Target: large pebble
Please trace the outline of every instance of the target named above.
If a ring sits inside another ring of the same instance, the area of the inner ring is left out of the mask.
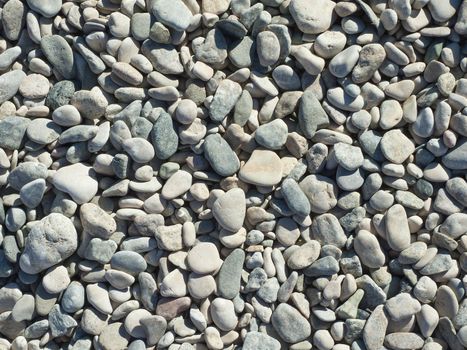
[[[312,4],[305,0],[293,0],[290,4],[290,12],[300,30],[307,34],[318,34],[324,32],[331,26],[333,15],[333,11],[336,4],[332,1],[328,0],[321,0]]]
[[[289,305],[282,302],[274,311],[271,319],[273,327],[283,340],[288,343],[297,343],[309,337],[311,333],[311,327],[308,321],[296,309]]]
[[[64,260],[73,254],[77,248],[78,244],[77,232],[70,219],[61,214],[56,213],[52,213],[41,220],[34,225],[28,235],[25,243],[25,247],[20,259],[20,268],[27,273],[34,274],[42,271]]]
[[[213,243],[209,243],[200,243],[196,245],[188,252],[187,261],[188,265],[191,269],[193,271],[199,274],[208,274],[216,272],[222,264],[222,260],[220,258],[218,253],[217,248]]]
[[[245,199],[245,195],[242,189],[238,188],[234,188],[219,197],[214,203],[212,209],[213,215],[221,226],[228,231],[235,232],[241,228],[243,224],[246,212]]]
[[[66,166],[59,169],[55,174],[53,178],[53,183],[56,188],[70,195],[73,199],[73,200],[79,204],[87,203],[94,197],[97,192],[98,186],[93,169],[81,163]]]
[[[282,164],[277,154],[268,150],[255,150],[243,167],[239,170],[239,177],[241,180],[254,185],[261,186],[273,186],[279,183],[282,178]]]

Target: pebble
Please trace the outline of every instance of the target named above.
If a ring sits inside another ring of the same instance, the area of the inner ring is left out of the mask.
[[[48,144],[58,139],[62,131],[61,127],[53,122],[46,118],[37,118],[30,122],[26,131],[27,136],[30,140],[39,144]]]
[[[104,239],[108,239],[114,233],[117,228],[117,225],[114,219],[108,214],[104,210],[93,203],[84,203],[80,208],[80,216],[83,228],[89,233],[94,236],[99,237]]]
[[[89,202],[94,196],[97,193],[98,187],[97,181],[95,179],[94,172],[91,168],[80,163],[75,164],[63,167],[54,174],[53,181],[54,186],[59,190],[69,194],[74,201],[79,204],[83,204]]]
[[[321,0],[314,6],[310,6],[310,4],[303,0],[293,0],[290,5],[290,12],[294,19],[298,27],[303,33],[310,34],[318,34],[327,30],[331,25],[333,9],[337,5],[333,1],[327,0]]]
[[[85,300],[85,290],[81,283],[76,281],[72,281],[68,286],[62,296],[61,305],[64,311],[68,313],[73,313],[79,310],[84,306]]]
[[[203,149],[206,159],[216,173],[222,176],[229,176],[235,173],[240,168],[240,163],[237,156],[233,151],[228,143],[218,134],[213,134],[206,137]]]
[[[188,265],[193,272],[200,274],[208,274],[216,272],[220,267],[222,265],[222,261],[219,256],[216,246],[214,244],[205,242],[207,243],[200,243],[196,245],[188,252],[187,261]]]
[[[53,294],[57,294],[66,289],[70,283],[70,278],[69,278],[67,269],[63,266],[58,266],[49,270],[43,277],[42,284],[45,290],[49,293]]]
[[[122,349],[126,348],[129,342],[130,336],[126,331],[123,325],[123,323],[119,322],[115,322],[109,324],[103,329],[98,338],[98,343],[102,348],[106,350],[117,349]]]
[[[161,113],[156,121],[153,126],[152,140],[151,141],[154,147],[154,151],[157,158],[162,159],[167,159],[175,153],[178,146],[178,136],[174,130],[173,125],[172,119],[169,114],[165,113]]]
[[[409,333],[400,332],[396,333],[392,333],[385,336],[385,345],[397,350],[410,349],[418,349],[422,348],[424,343],[422,338],[418,335],[414,333]]]
[[[228,79],[224,79],[219,85],[215,93],[211,103],[209,107],[209,113],[212,120],[219,122],[223,120],[226,116],[232,109],[239,98],[242,92],[241,86],[236,82],[232,81]]]
[[[245,203],[245,193],[239,188],[233,188],[222,195],[213,203],[212,212],[214,217],[223,228],[232,232],[236,232],[242,228],[246,212],[246,206],[242,203]]]
[[[281,119],[277,119],[265,124],[261,125],[255,132],[255,139],[257,143],[263,146],[268,149],[275,150],[279,149],[284,146],[287,140],[287,125]]]
[[[15,150],[19,149],[22,143],[28,127],[30,120],[26,118],[22,117],[11,116],[5,118],[0,121],[0,147],[11,150]],[[1,81],[1,75],[0,78]]]
[[[335,183],[330,179],[324,176],[320,175],[308,175],[299,183],[300,187],[307,197],[310,203],[311,207],[311,211],[315,213],[324,213],[328,211],[334,207],[337,203],[336,195],[337,191]]]
[[[57,71],[66,79],[70,79],[74,77],[75,73],[73,52],[71,48],[67,42],[64,38],[58,35],[52,35],[43,37],[40,43],[41,49],[48,60]],[[55,2],[56,0],[52,1]]]
[[[47,18],[50,18],[56,15],[57,15],[60,10],[62,5],[61,1],[56,0],[52,0],[45,2],[40,1],[36,0],[27,0],[27,3],[30,8],[35,11]]]
[[[356,252],[360,258],[363,264],[371,268],[379,268],[383,266],[385,261],[385,257],[382,251],[379,243],[377,239],[374,235],[369,232],[364,230],[360,230],[355,238],[354,243],[354,248]]]
[[[314,95],[311,90],[306,90],[303,94],[300,100],[299,112],[298,117],[299,124],[305,136],[310,139],[314,136],[317,130],[325,127],[329,125],[329,118],[327,114],[322,107],[318,99]]]
[[[77,232],[70,219],[61,214],[55,213],[51,213],[35,224],[31,229],[25,243],[25,247],[20,259],[20,266],[23,271],[27,273],[34,274],[42,271],[52,266],[61,262],[73,254],[77,248],[78,242]]]
[[[268,349],[275,350],[279,350],[281,346],[279,341],[268,335],[263,333],[257,332],[248,332],[244,340],[243,345],[243,349],[248,350],[270,350]]]
[[[380,146],[384,157],[390,161],[397,164],[401,164],[414,152],[415,148],[413,143],[398,129],[388,131],[384,134],[381,140]]]
[[[280,159],[276,153],[268,150],[255,150],[243,167],[239,170],[239,177],[242,181],[259,186],[273,186],[279,183],[282,177],[282,164]]]
[[[153,13],[157,20],[175,30],[179,31],[183,31],[187,29],[190,24],[192,18],[192,14],[186,5],[182,1],[178,0],[171,2],[167,2],[167,0],[158,0],[153,3],[151,9]]]
[[[38,74],[30,74],[25,77],[21,82],[19,87],[19,91],[24,97],[32,99],[39,99],[43,98],[48,95],[49,89],[49,82],[47,78],[42,75]]]
[[[287,260],[287,264],[291,269],[298,270],[305,268],[309,266],[318,258],[320,249],[320,245],[318,241],[311,240],[298,248],[291,257]]]
[[[385,309],[388,314],[389,318],[395,321],[400,321],[409,318],[417,313],[421,310],[421,306],[418,300],[413,298],[407,293],[402,293],[388,300],[385,305]]]
[[[277,306],[272,315],[271,321],[275,330],[284,341],[288,343],[297,343],[309,337],[311,333],[311,327],[308,321],[296,309],[289,305],[284,303],[282,303]]]
[[[235,313],[234,306],[233,302],[227,299],[219,298],[215,298],[211,303],[210,310],[210,314],[214,323],[217,327],[223,331],[228,331],[233,330],[236,326],[238,321],[237,317]]]

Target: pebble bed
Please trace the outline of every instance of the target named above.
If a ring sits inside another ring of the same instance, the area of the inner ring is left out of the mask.
[[[229,349],[258,350],[463,350],[467,346],[467,0],[91,0],[2,0],[0,6],[0,350],[133,350],[156,349],[181,350]]]

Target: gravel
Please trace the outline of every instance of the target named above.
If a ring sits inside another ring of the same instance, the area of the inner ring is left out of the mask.
[[[74,1],[6,0],[1,2],[0,73],[0,349],[194,350],[199,349],[381,350],[460,350],[467,347],[467,40],[467,1],[461,0],[334,1],[330,0],[208,0]]]

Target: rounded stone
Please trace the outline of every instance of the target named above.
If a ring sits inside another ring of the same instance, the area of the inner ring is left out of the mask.
[[[38,273],[64,260],[73,254],[77,248],[78,240],[76,229],[70,219],[59,213],[52,213],[42,219],[34,224],[29,233],[25,242],[25,247],[20,259],[20,267],[24,272],[32,274]]]
[[[187,261],[188,265],[193,272],[200,274],[211,274],[215,272],[219,269],[222,264],[217,248],[213,243],[205,242],[196,245],[188,252]]]
[[[288,343],[297,343],[308,338],[311,334],[311,327],[306,318],[302,316],[298,310],[287,304],[282,303],[277,306],[272,315],[271,321],[274,328],[281,338]]]
[[[234,309],[234,305],[232,301],[222,298],[217,298],[212,301],[210,308],[210,313],[213,321],[217,327],[223,331],[229,331],[233,330],[237,326],[238,320]]]

